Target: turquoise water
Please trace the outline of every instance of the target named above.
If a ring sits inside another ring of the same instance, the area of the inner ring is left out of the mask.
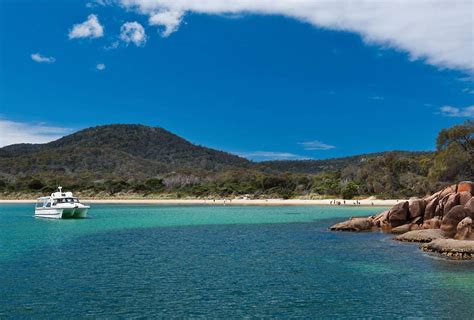
[[[416,245],[393,242],[390,235],[376,233],[331,233],[327,227],[349,216],[368,215],[382,210],[377,208],[309,207],[250,207],[162,206],[94,205],[87,220],[46,220],[33,218],[33,207],[29,205],[0,205],[0,318],[114,318],[155,317],[202,318],[244,317],[269,318],[398,318],[404,317],[433,318],[471,318],[474,311],[474,262],[450,261],[421,253]]]

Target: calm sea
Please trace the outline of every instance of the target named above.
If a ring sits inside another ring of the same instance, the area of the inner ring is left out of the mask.
[[[45,220],[33,218],[33,205],[0,205],[0,318],[134,318],[139,317],[172,318],[359,318],[439,318],[472,319],[474,312],[474,262],[450,261],[421,253],[416,244],[403,244],[392,241],[391,236],[379,233],[334,233],[327,231],[330,225],[350,216],[366,215],[381,211],[376,208],[311,207],[235,207],[94,205],[87,220]]]

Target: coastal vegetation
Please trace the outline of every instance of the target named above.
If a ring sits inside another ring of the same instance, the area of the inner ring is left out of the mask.
[[[423,196],[457,181],[470,180],[474,177],[474,121],[467,122],[442,130],[438,135],[435,152],[410,152],[396,151],[361,155],[336,159],[314,160],[253,162],[235,155],[193,144],[164,129],[139,125],[108,125],[86,129],[47,144],[19,144],[0,148],[0,192],[5,198],[50,193],[60,184],[84,196],[93,195],[131,197],[195,197],[304,198],[342,197],[346,199],[371,196],[382,198]]]

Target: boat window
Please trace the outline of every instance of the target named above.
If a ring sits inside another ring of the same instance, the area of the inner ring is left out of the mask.
[[[61,198],[54,201],[57,201],[57,203],[72,203],[77,202],[75,203],[79,202],[77,198]]]
[[[44,204],[43,201],[37,201],[36,206],[37,208],[42,207],[43,207]]]
[[[46,207],[51,207],[51,202],[48,201],[46,204]]]

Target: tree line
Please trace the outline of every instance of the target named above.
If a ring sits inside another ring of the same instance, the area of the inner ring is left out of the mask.
[[[71,190],[85,196],[99,195],[104,196],[132,196],[159,197],[163,196],[176,197],[198,197],[202,198],[246,196],[252,198],[276,197],[281,198],[306,197],[310,198],[337,197],[348,199],[373,195],[382,198],[422,196],[437,190],[442,186],[464,180],[474,180],[474,121],[467,122],[442,130],[436,139],[436,152],[415,154],[394,152],[385,153],[334,169],[323,170],[317,173],[285,172],[268,168],[263,165],[246,168],[230,168],[217,172],[182,168],[172,172],[161,173],[145,178],[129,177],[125,178],[113,173],[98,178],[94,178],[94,172],[85,175],[51,174],[42,172],[0,178],[0,191],[5,196],[23,194],[45,194],[53,192],[60,183],[66,189]]]

